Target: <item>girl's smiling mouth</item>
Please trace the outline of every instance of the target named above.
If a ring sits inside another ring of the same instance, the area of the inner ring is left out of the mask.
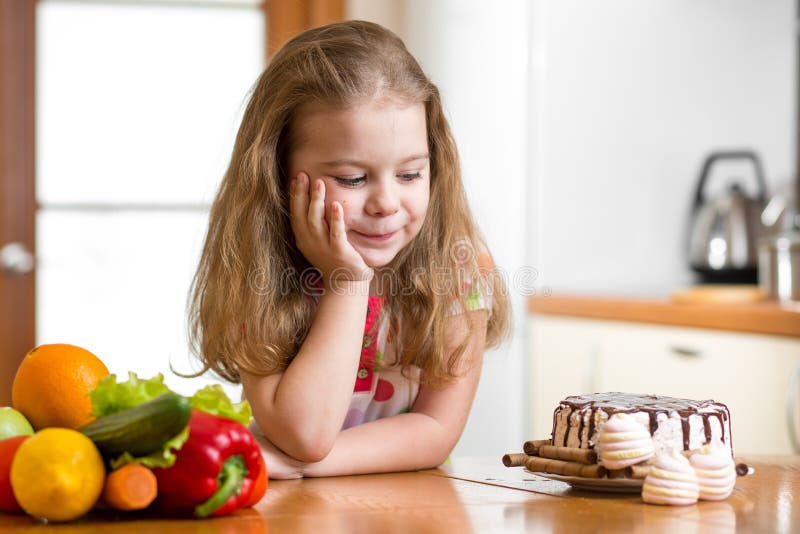
[[[384,241],[389,239],[396,234],[396,231],[391,233],[383,234],[365,234],[357,231],[353,231],[360,236],[370,240],[380,241]]]

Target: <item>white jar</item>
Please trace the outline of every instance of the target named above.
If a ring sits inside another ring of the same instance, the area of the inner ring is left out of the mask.
[[[759,262],[758,266],[759,278],[759,284],[762,291],[771,298],[783,302],[788,302],[800,303],[800,231],[791,230],[763,239],[759,244]]]

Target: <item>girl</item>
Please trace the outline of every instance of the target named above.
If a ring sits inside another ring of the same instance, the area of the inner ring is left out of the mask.
[[[492,263],[471,217],[461,181],[457,152],[437,91],[398,37],[375,23],[352,21],[313,29],[294,38],[279,51],[256,83],[238,133],[230,165],[211,209],[208,233],[194,284],[190,313],[192,346],[204,365],[229,381],[240,382],[254,413],[253,431],[260,437],[271,478],[322,476],[419,469],[437,466],[447,458],[463,430],[479,379],[484,349],[499,345],[508,334],[509,304],[503,281],[492,275]]]

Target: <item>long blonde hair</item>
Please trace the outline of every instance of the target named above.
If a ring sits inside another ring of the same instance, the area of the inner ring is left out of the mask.
[[[480,250],[484,246],[470,212],[462,182],[457,150],[443,110],[439,93],[397,36],[377,24],[361,21],[349,21],[316,28],[300,34],[281,48],[256,82],[237,135],[231,160],[211,209],[208,232],[192,288],[189,309],[190,348],[204,365],[198,375],[209,369],[229,381],[239,382],[240,371],[262,375],[284,371],[308,334],[318,299],[314,294],[314,270],[295,245],[288,212],[288,179],[284,168],[291,141],[290,129],[301,107],[311,102],[340,107],[355,106],[382,92],[408,101],[425,103],[431,168],[430,201],[426,217],[418,236],[393,259],[388,270],[393,273],[388,293],[402,297],[388,298],[381,313],[397,319],[404,326],[397,339],[400,366],[420,366],[425,381],[436,385],[456,376],[456,369],[470,338],[466,337],[450,355],[446,352],[445,323],[454,302],[466,311],[468,295],[461,289],[464,276],[482,283],[492,302],[486,333],[486,347],[498,346],[509,333],[510,307],[504,280],[494,275],[485,252],[483,265],[479,267]],[[445,292],[432,273],[453,273],[456,281]]]

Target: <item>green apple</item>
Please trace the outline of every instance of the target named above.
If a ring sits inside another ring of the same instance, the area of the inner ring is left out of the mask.
[[[29,436],[34,434],[32,426],[22,413],[10,407],[0,407],[0,440],[16,436],[24,435]]]

